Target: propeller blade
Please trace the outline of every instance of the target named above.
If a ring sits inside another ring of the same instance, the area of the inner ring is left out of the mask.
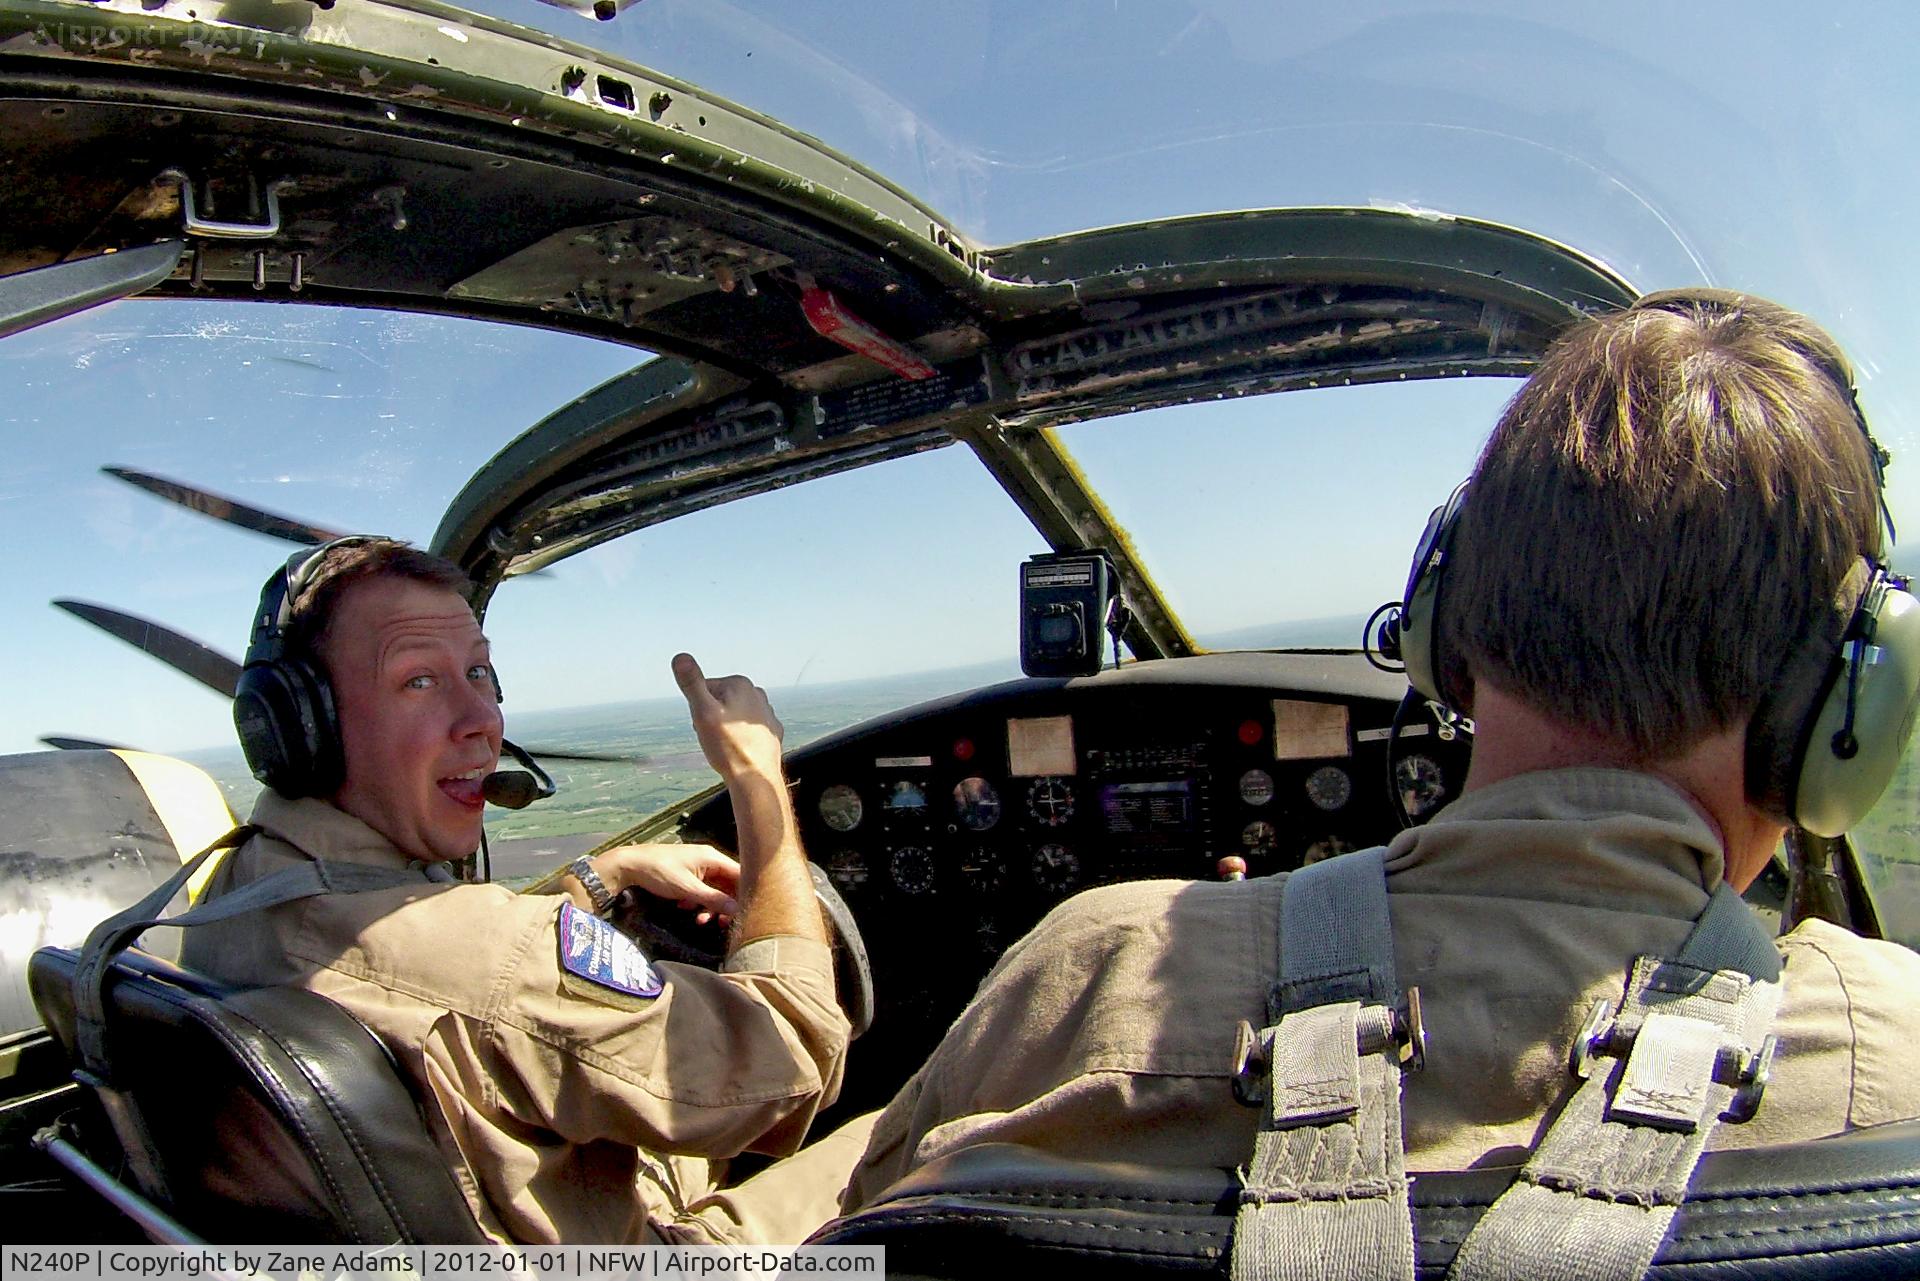
[[[135,487],[186,508],[220,521],[300,545],[316,546],[348,536],[343,533],[276,514],[240,501],[132,468],[104,464],[102,471]],[[512,577],[553,578],[548,569],[536,569]]]
[[[188,509],[221,521],[297,544],[315,546],[343,537],[342,533],[275,514],[239,501],[131,468],[107,465],[100,470],[131,485]]]
[[[228,656],[163,625],[109,607],[68,599],[55,599],[52,604],[152,656],[224,696],[233,697],[243,665]],[[526,749],[534,756],[546,760],[645,765],[651,759],[644,754],[619,754],[533,746]],[[50,738],[40,740],[56,747],[114,747],[84,739],[66,738],[56,743]]]
[[[128,750],[121,745],[83,738],[57,735],[44,735],[39,738],[40,742],[50,747],[61,750]]]
[[[639,765],[647,764],[651,758],[644,754],[622,754],[587,752],[544,748],[537,745],[523,745],[525,750],[533,756],[545,760],[605,763],[621,763]]]
[[[229,699],[234,696],[242,669],[242,663],[165,626],[105,606],[67,599],[55,599],[52,604],[135,647]]]

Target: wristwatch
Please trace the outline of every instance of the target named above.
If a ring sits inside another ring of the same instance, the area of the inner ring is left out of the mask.
[[[575,877],[586,890],[592,902],[594,912],[599,915],[605,915],[611,907],[614,898],[601,878],[595,870],[590,856],[583,855],[572,861],[568,868],[569,873]]]

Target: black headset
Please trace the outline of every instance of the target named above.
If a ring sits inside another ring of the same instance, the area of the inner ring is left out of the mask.
[[[1853,575],[1862,585],[1837,648],[1802,660],[1824,668],[1814,680],[1780,680],[1755,709],[1747,740],[1747,794],[1753,803],[1815,834],[1832,837],[1850,830],[1878,801],[1900,764],[1920,710],[1920,603],[1907,590],[1907,580],[1865,555]],[[1469,485],[1464,481],[1430,516],[1415,554],[1401,606],[1387,615],[1377,643],[1382,655],[1402,660],[1410,684],[1420,695],[1444,706],[1456,702],[1443,688],[1442,673],[1448,669],[1438,622],[1445,578]],[[1820,353],[1796,348],[1845,394],[1870,455],[1882,517],[1892,535],[1892,522],[1885,503],[1884,470],[1890,457],[1873,438],[1850,378]],[[1733,305],[1708,292],[1683,298],[1658,297],[1645,306],[1675,312],[1692,305]],[[1796,662],[1790,655],[1783,676]]]
[[[369,536],[355,535],[294,553],[263,585],[233,703],[235,726],[250,770],[257,780],[288,798],[332,795],[344,781],[344,753],[331,683],[322,665],[310,654],[289,652],[287,634],[300,593],[328,550],[372,542]]]

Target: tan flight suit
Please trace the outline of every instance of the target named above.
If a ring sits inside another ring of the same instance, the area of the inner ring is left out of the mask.
[[[653,999],[632,998],[562,970],[557,920],[564,897],[517,895],[497,886],[426,883],[313,898],[185,931],[183,963],[228,982],[299,985],[339,1002],[381,1036],[431,1107],[437,1137],[481,1227],[496,1237],[523,1242],[795,1242],[829,1217],[865,1130],[845,1132],[780,1162],[730,1192],[716,1192],[709,1160],[749,1149],[783,1155],[798,1147],[815,1113],[839,1088],[849,1027],[835,999],[829,952],[817,941],[788,936],[755,940],[735,950],[720,973],[672,964],[657,965],[665,989]],[[229,856],[208,887],[215,894],[311,857],[399,868],[407,859],[364,823],[320,800],[287,800],[269,790],[251,815],[263,831]]]
[[[1408,1170],[1442,1170],[1519,1160],[1549,1107],[1569,1089],[1568,1052],[1592,997],[1620,1000],[1633,956],[1678,950],[1724,869],[1713,829],[1682,795],[1654,777],[1608,769],[1528,774],[1472,793],[1392,843],[1386,863],[1398,982],[1421,988],[1428,1039],[1426,1070],[1404,1078]],[[866,1203],[905,1172],[959,1148],[1001,1140],[1083,1158],[1226,1167],[1244,1165],[1252,1152],[1258,1113],[1233,1101],[1229,1068],[1238,1019],[1260,1027],[1275,974],[1282,877],[1234,883],[1142,882],[1095,890],[1064,903],[1004,957],[926,1065],[885,1110],[848,1192],[847,1209]],[[1725,1149],[1809,1138],[1920,1115],[1920,956],[1813,921],[1778,941],[1785,960],[1777,1065],[1756,1119],[1716,1127],[1710,1146]]]

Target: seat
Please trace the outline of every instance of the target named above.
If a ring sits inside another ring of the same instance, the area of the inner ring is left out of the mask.
[[[343,1008],[315,994],[293,988],[232,988],[131,948],[117,959],[106,985],[106,1037],[116,1087],[128,1097],[159,1158],[157,1173],[132,1196],[153,1202],[195,1238],[220,1242],[473,1243],[485,1240],[415,1102],[383,1045]],[[75,1050],[74,979],[80,957],[70,948],[41,948],[29,961],[29,986],[41,1016],[70,1054]],[[139,1208],[104,1188],[122,1208],[138,1216]]]
[[[1044,1275],[1053,1278],[1227,1277],[1240,1184],[1231,1170],[1082,1162],[1006,1143],[960,1150],[905,1177],[871,1206],[822,1228],[812,1244],[885,1246],[889,1278],[932,1278]],[[1796,1144],[1706,1154],[1697,1167],[1685,1203],[1648,1276],[1656,1281],[1745,1281],[1909,1278],[1920,1274],[1920,1122],[1907,1122]],[[1412,1192],[1417,1279],[1441,1281],[1466,1234],[1511,1181],[1518,1167],[1414,1176]]]

